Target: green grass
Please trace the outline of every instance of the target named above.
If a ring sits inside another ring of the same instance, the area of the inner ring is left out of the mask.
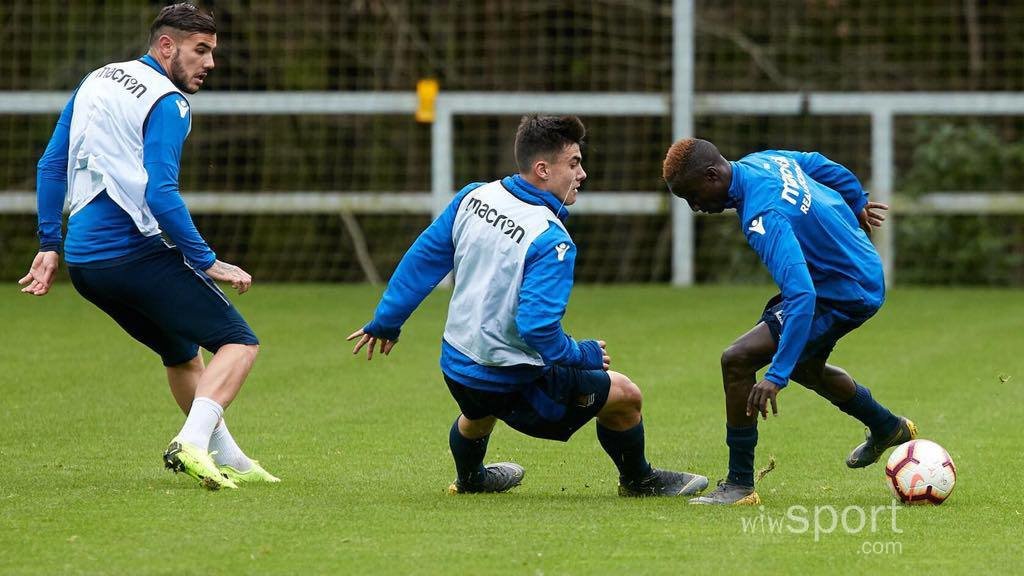
[[[490,460],[516,460],[528,469],[524,485],[506,495],[451,497],[443,493],[454,473],[447,447],[447,430],[457,411],[438,373],[437,352],[447,299],[436,293],[414,315],[391,357],[370,362],[352,357],[344,337],[368,319],[380,290],[368,287],[262,286],[235,300],[264,342],[257,366],[227,415],[236,439],[285,482],[276,486],[247,486],[235,493],[210,493],[162,468],[160,454],[182,422],[167,388],[159,361],[63,284],[45,298],[22,297],[12,285],[0,298],[0,572],[23,574],[88,573],[406,573],[429,574],[818,573],[1015,571],[1023,554],[1024,510],[1016,484],[1022,474],[1020,416],[1024,393],[1024,292],[1013,291],[897,289],[877,318],[842,341],[833,356],[885,404],[917,421],[923,436],[946,446],[960,469],[959,483],[950,501],[939,507],[899,508],[895,533],[884,515],[875,532],[825,534],[744,532],[743,525],[762,510],[693,508],[681,500],[624,500],[615,495],[615,472],[588,425],[566,445],[527,438],[500,425],[491,441]],[[565,323],[570,334],[607,339],[615,368],[631,376],[644,390],[649,457],[655,465],[696,470],[716,479],[725,474],[724,415],[718,360],[721,350],[757,318],[771,288],[578,287]],[[862,437],[862,426],[794,383],[780,395],[780,416],[760,425],[759,465],[773,454],[778,466],[759,486],[766,517],[783,518],[791,506],[818,507],[880,506],[890,503],[881,466],[848,471],[843,458]],[[864,543],[889,548],[885,554],[863,554]]]

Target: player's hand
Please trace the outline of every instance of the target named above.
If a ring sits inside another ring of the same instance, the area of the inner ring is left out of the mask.
[[[216,260],[212,266],[204,271],[208,275],[215,280],[228,283],[241,294],[245,293],[251,287],[252,281],[252,276],[239,267],[219,260]]]
[[[748,417],[760,413],[763,419],[767,419],[768,415],[767,408],[770,400],[773,415],[778,415],[776,397],[781,388],[774,383],[768,380],[761,380],[752,388],[748,398],[746,413]]]
[[[603,365],[602,369],[606,371],[610,368],[611,359],[606,349],[606,342],[602,340],[598,340],[597,342],[600,347],[602,351],[602,355]]]
[[[21,292],[38,296],[42,296],[48,293],[59,265],[59,254],[55,251],[38,252],[27,275],[20,279],[18,283],[23,286]]]
[[[398,341],[381,338],[365,333],[363,329],[360,329],[345,338],[348,342],[358,337],[359,339],[353,350],[353,355],[357,355],[364,346],[368,345],[367,350],[367,361],[372,360],[375,346],[379,343],[379,349],[386,357],[397,343]]]
[[[868,202],[865,207],[858,216],[858,220],[861,228],[870,236],[872,232],[873,228],[881,227],[886,218],[884,211],[889,211],[889,206],[885,204],[877,202]]]

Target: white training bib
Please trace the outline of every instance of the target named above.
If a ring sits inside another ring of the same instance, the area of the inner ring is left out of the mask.
[[[68,165],[68,184],[71,216],[79,211],[104,190],[130,216],[141,233],[147,237],[159,234],[160,229],[145,200],[145,193],[148,177],[143,164],[143,128],[152,108],[166,94],[178,94],[183,102],[182,119],[188,114],[187,100],[168,78],[141,60],[109,64],[89,74],[79,87],[75,98],[70,130]]]
[[[480,186],[465,196],[459,206],[452,231],[454,247],[454,288],[444,334],[445,341],[477,363],[485,366],[544,365],[541,356],[523,341],[516,325],[516,315],[526,255],[533,241],[553,223],[564,230],[564,226],[548,208],[523,202],[505,189],[500,180]]]

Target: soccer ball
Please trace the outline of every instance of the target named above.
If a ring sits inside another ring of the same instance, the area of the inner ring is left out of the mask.
[[[919,439],[907,442],[895,448],[888,460],[885,471],[888,484],[896,499],[907,504],[940,504],[952,493],[956,480],[956,468],[947,451],[939,445],[931,441]]]

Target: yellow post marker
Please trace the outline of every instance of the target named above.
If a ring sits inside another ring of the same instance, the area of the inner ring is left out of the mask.
[[[416,121],[423,123],[432,123],[435,118],[435,104],[436,98],[439,92],[439,84],[437,80],[433,78],[424,78],[417,81],[417,88],[418,106],[415,115]]]

